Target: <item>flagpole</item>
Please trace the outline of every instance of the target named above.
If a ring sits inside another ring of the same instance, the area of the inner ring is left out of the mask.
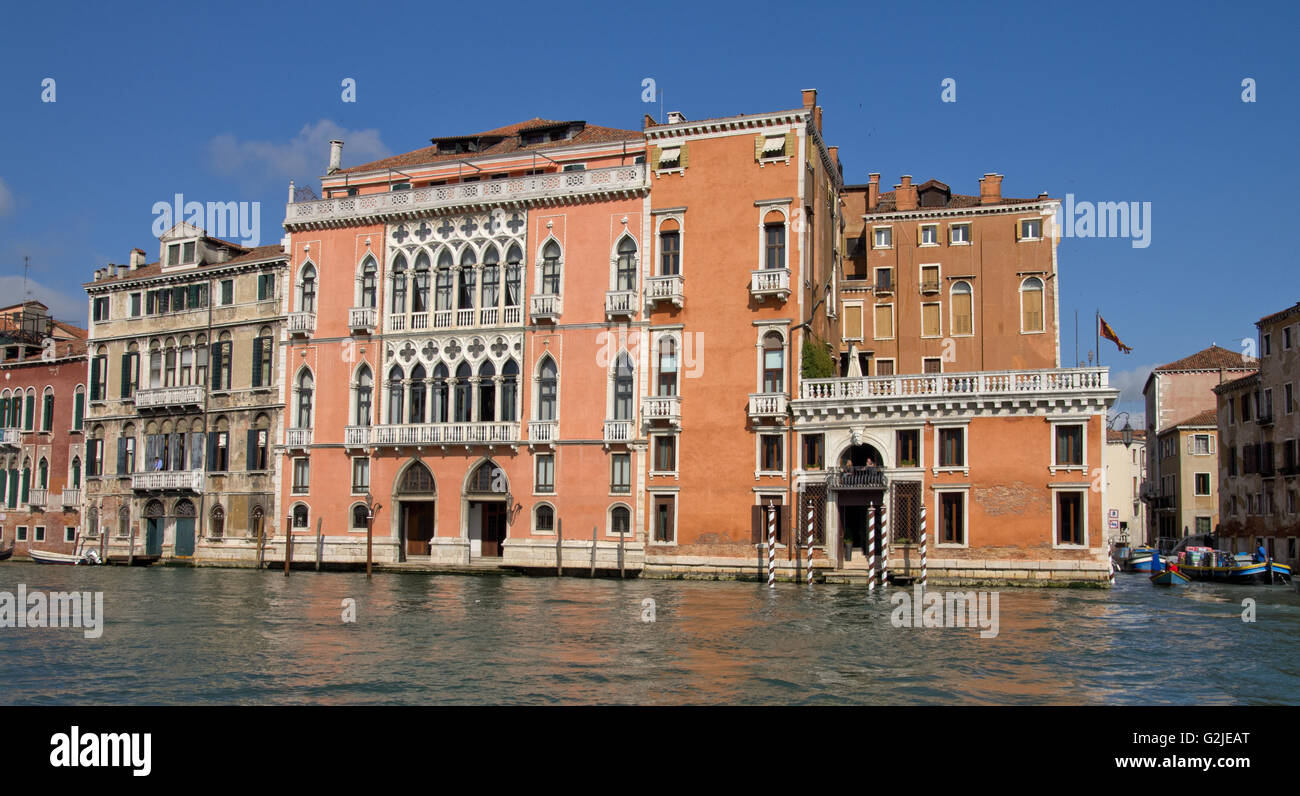
[[[1075,327],[1074,344],[1074,359],[1075,367],[1079,367],[1078,346],[1078,313],[1076,308],[1074,312]]]
[[[1100,348],[1099,339],[1100,318],[1099,309],[1096,312],[1094,328],[1096,335],[1096,360],[1097,366],[1101,366]]]

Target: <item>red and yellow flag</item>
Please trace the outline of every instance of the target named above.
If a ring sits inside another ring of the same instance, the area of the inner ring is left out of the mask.
[[[1121,341],[1116,333],[1106,321],[1098,315],[1100,336],[1105,338],[1115,343],[1119,350],[1127,354],[1132,352],[1132,348],[1126,345]]]

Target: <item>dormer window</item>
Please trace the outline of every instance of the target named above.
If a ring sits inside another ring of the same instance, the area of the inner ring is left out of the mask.
[[[765,137],[762,153],[762,158],[781,158],[786,156],[786,139],[785,135],[777,135]]]
[[[177,243],[168,246],[168,252],[167,265],[171,266],[180,265],[181,244]]]
[[[183,249],[182,264],[190,264],[195,262],[196,243],[192,241],[183,244]]]

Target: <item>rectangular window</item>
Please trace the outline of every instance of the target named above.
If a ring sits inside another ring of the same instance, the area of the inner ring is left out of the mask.
[[[611,455],[611,493],[620,494],[630,494],[630,454],[621,453]]]
[[[680,274],[680,248],[681,240],[679,231],[665,231],[660,234],[661,268],[660,274],[666,276]]]
[[[369,460],[364,457],[354,457],[352,460],[352,467],[351,490],[354,493],[364,493],[368,491],[370,485],[369,470]]]
[[[935,374],[942,373],[942,360],[939,358],[923,358],[923,373],[930,374]]]
[[[94,298],[93,307],[93,321],[100,322],[109,320],[109,297]]]
[[[920,467],[920,432],[917,428],[896,431],[897,467]]]
[[[1021,240],[1036,240],[1041,239],[1042,227],[1042,223],[1041,219],[1021,219],[1019,226],[1019,233],[1018,238]]]
[[[270,300],[275,298],[275,287],[274,274],[260,274],[258,277],[258,301]]]
[[[920,290],[924,293],[937,293],[940,289],[940,273],[939,266],[935,265],[927,265],[920,268]]]
[[[234,279],[221,280],[220,287],[220,304],[224,306],[233,304],[234,298]]]
[[[939,544],[949,544],[964,545],[966,540],[965,493],[961,492],[939,492],[940,513]]]
[[[862,305],[858,304],[845,304],[844,309],[843,332],[844,339],[849,340],[862,340]]]
[[[922,325],[922,337],[937,337],[941,336],[940,303],[924,303],[921,305]]]
[[[892,228],[888,227],[878,227],[873,229],[873,248],[882,249],[892,248]]]
[[[1210,455],[1210,437],[1206,434],[1198,434],[1193,436],[1193,453],[1196,455]]]
[[[935,224],[924,224],[919,226],[918,244],[922,246],[933,246],[938,245],[938,226]]]
[[[1262,338],[1262,353],[1265,357],[1271,354],[1271,334],[1265,334]]]
[[[183,253],[182,262],[186,264],[195,262],[195,256],[196,246],[194,241],[184,243],[183,248]]]
[[[892,272],[892,268],[885,267],[875,269],[875,275],[874,292],[880,294],[893,292]]]
[[[654,529],[654,541],[661,543],[671,543],[675,541],[675,497],[670,495],[654,495],[654,515],[653,519]]]
[[[940,428],[939,433],[939,467],[965,467],[964,443],[965,428]]]
[[[27,541],[28,531],[27,526],[16,526],[16,541]]]
[[[1294,403],[1293,384],[1287,383],[1284,387],[1284,410],[1286,414],[1292,414],[1294,411]]]
[[[553,493],[555,488],[554,477],[554,454],[542,454],[535,457],[535,484],[534,491],[540,493]]]
[[[304,457],[302,458],[295,458],[293,461],[293,477],[292,492],[295,494],[303,494],[309,492],[310,470],[310,460]]]
[[[1084,493],[1077,491],[1058,491],[1056,498],[1056,525],[1057,543],[1063,545],[1084,545],[1083,508],[1083,501]]]
[[[765,237],[765,256],[764,269],[781,269],[785,267],[785,228],[783,223],[770,223],[764,225]]]
[[[778,435],[766,435],[760,435],[761,470],[765,472],[780,472],[783,468],[782,445],[782,437]]]
[[[960,245],[969,244],[971,240],[970,233],[970,226],[967,222],[960,224],[953,224],[950,228],[950,245]]]
[[[892,339],[894,335],[893,304],[879,304],[874,306],[874,335],[875,339]]]
[[[1211,494],[1210,489],[1210,473],[1196,473],[1194,477],[1195,481],[1195,496],[1208,496]]]
[[[1056,466],[1080,466],[1084,465],[1083,448],[1084,429],[1083,425],[1057,425],[1055,429],[1055,440],[1056,448],[1055,462]]]
[[[76,526],[66,526],[64,540],[66,542],[74,542],[76,538],[77,530]]]
[[[891,359],[880,359],[875,362],[876,375],[881,377],[895,375],[894,361]]]
[[[654,471],[659,472],[676,472],[676,437],[668,435],[654,436]]]
[[[180,244],[172,244],[168,246],[168,266],[174,266],[180,264]]]
[[[45,541],[45,526],[35,526],[34,531],[34,542],[41,542]]]
[[[137,292],[130,294],[130,317],[140,317],[142,313],[142,308],[141,304],[142,298],[142,294]]]
[[[802,438],[803,446],[803,470],[820,470],[824,468],[824,434],[803,434]]]

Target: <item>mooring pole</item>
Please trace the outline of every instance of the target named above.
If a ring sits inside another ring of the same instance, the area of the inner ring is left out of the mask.
[[[625,534],[619,534],[619,546],[618,550],[619,560],[619,569],[620,579],[625,578]]]
[[[318,518],[318,527],[316,553],[315,570],[320,571],[323,553],[323,537],[322,528],[323,518]]]
[[[768,582],[769,588],[775,588],[775,547],[776,525],[776,509],[774,504],[769,504],[768,509],[768,532],[767,536],[768,558]]]
[[[557,577],[562,577],[562,543],[563,539],[562,528],[562,519],[556,518],[556,548],[557,570]]]
[[[133,566],[134,558],[134,543],[136,532],[136,526],[133,521],[131,524],[131,531],[129,539],[128,560],[128,566]]]
[[[593,525],[592,538],[591,566],[590,571],[590,577],[594,578],[596,571],[596,559],[597,537],[597,527]]]
[[[815,518],[814,499],[810,496],[808,500],[807,525],[806,568],[806,573],[807,583],[810,587],[813,583],[813,571],[812,567],[814,538]]]
[[[285,556],[284,574],[287,578],[290,573],[290,564],[292,552],[292,514],[287,517],[286,529]]]
[[[888,584],[889,561],[888,563],[890,541],[888,527],[888,509],[886,500],[882,500],[880,515],[879,528],[881,543],[881,553],[880,560],[881,570],[879,581],[881,589],[887,588]]]
[[[923,503],[920,509],[920,532],[921,536],[920,545],[920,584],[923,589],[926,587],[927,575],[927,539],[926,508]]]
[[[257,567],[259,571],[264,568],[264,537],[263,522],[258,520],[258,526],[256,535],[257,555]]]
[[[876,585],[876,571],[875,558],[876,542],[875,507],[873,502],[868,502],[867,525],[866,531],[867,547],[868,592],[874,592]]]

